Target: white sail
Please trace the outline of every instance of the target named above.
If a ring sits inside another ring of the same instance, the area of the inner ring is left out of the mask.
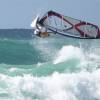
[[[37,15],[37,16],[32,22],[30,26],[35,29],[36,27],[37,21],[39,17],[39,15]]]

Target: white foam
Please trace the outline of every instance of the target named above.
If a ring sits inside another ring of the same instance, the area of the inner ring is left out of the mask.
[[[100,69],[99,69],[92,72],[91,73],[86,71],[82,71],[78,73],[71,73],[61,74],[57,72],[56,72],[49,76],[43,77],[36,77],[29,75],[20,76],[12,77],[6,75],[0,74],[0,90],[1,90],[0,94],[4,93],[4,92],[9,95],[7,98],[7,100],[100,100]],[[4,100],[3,97],[2,100]],[[1,100],[1,96],[0,98]]]
[[[39,62],[37,63],[37,67],[41,66],[43,64]]]
[[[9,71],[12,72],[16,71],[18,69],[16,68],[12,67],[14,68],[10,68]]]
[[[83,53],[80,48],[69,45],[70,46],[63,46],[59,52],[58,51],[58,55],[54,61],[54,64],[56,64],[66,61],[70,59],[76,58],[79,59],[83,59],[84,57]]]

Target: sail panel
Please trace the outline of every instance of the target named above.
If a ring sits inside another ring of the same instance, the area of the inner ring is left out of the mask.
[[[52,30],[53,31],[54,29],[54,33],[56,30],[56,32],[65,34],[66,35],[71,35],[77,37],[82,37],[86,38],[84,37],[96,38],[100,38],[100,31],[98,27],[98,26],[95,25],[84,21],[79,20],[66,16],[59,14],[53,11],[50,11],[46,13],[45,16],[43,16],[39,22],[40,24],[46,27],[46,29]]]

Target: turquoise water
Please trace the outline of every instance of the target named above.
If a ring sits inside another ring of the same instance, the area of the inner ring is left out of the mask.
[[[24,30],[6,30],[0,31],[0,100],[100,100],[100,68],[99,70],[100,64],[100,40],[83,40],[70,38],[62,37],[58,35],[51,35],[50,37],[46,38],[40,38],[33,35],[33,31],[22,29]]]

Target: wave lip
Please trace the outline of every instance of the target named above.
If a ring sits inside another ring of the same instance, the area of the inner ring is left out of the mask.
[[[80,48],[69,45],[70,46],[63,46],[61,50],[58,52],[58,56],[56,58],[53,63],[56,64],[66,61],[73,58],[82,59],[84,59],[84,57],[83,53]]]

